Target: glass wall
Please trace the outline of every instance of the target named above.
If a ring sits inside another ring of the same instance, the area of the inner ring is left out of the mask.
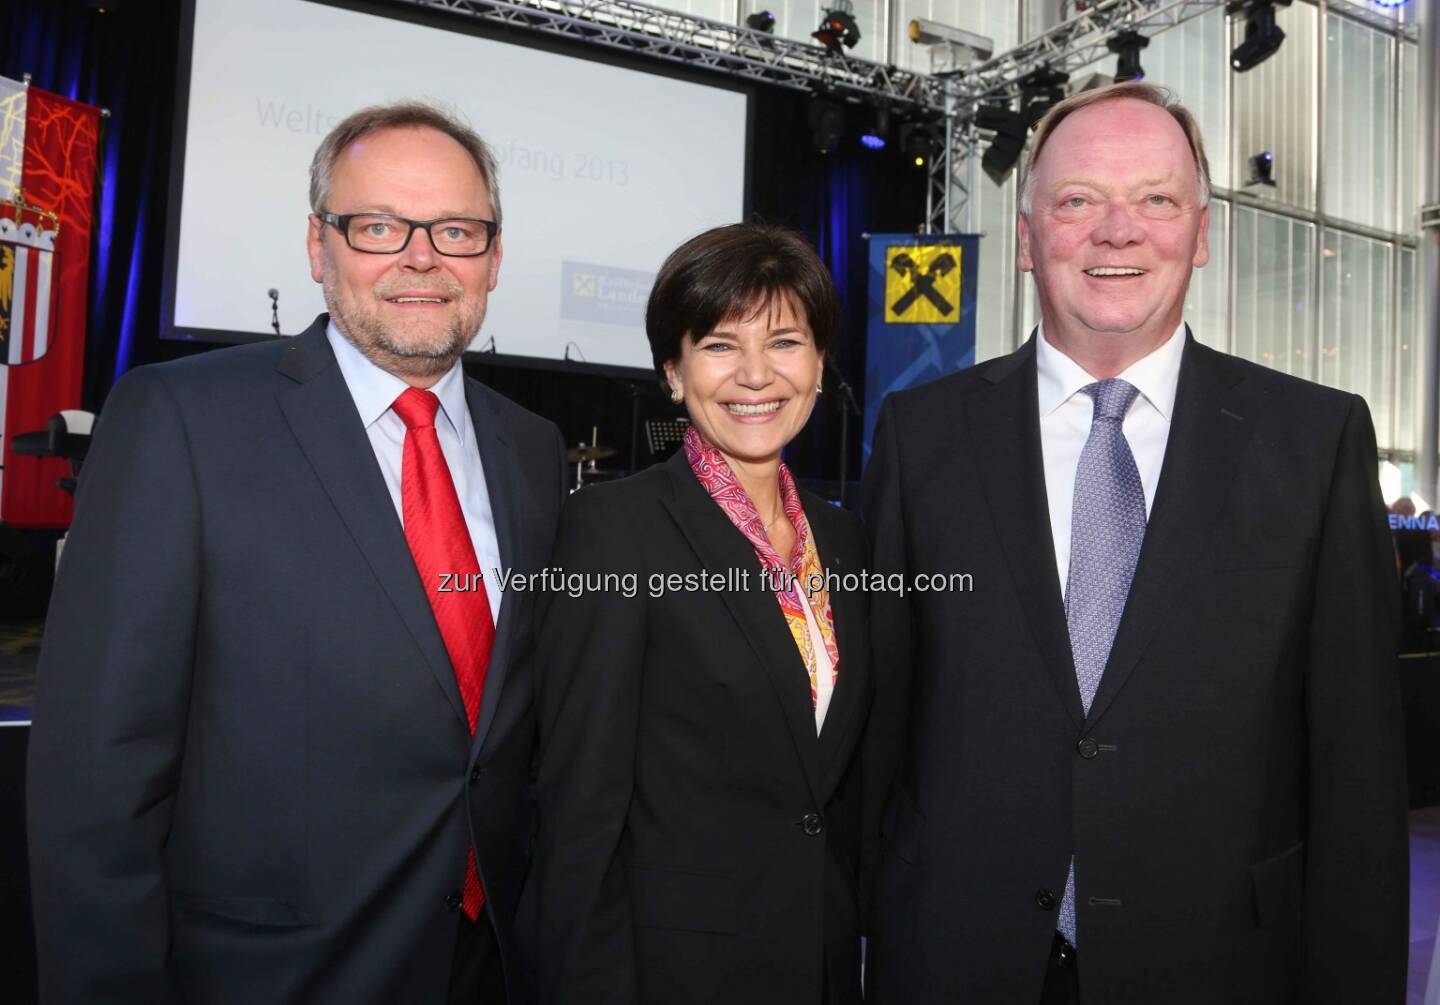
[[[1392,36],[1333,14],[1326,19],[1324,193],[1324,210],[1329,216],[1387,231],[1395,226],[1396,150],[1395,136],[1396,69]]]
[[[1417,324],[1418,268],[1419,255],[1413,249],[1401,248],[1398,254],[1397,283],[1397,355],[1395,412],[1391,444],[1396,451],[1414,451],[1419,446],[1418,435],[1422,418],[1419,412],[1419,404],[1422,399],[1427,355]]]
[[[1388,421],[1393,411],[1393,393],[1396,356],[1394,347],[1395,329],[1391,316],[1392,281],[1392,248],[1391,244],[1326,228],[1323,245],[1323,313],[1316,380],[1365,397],[1372,412],[1391,434]]]
[[[1234,321],[1229,352],[1296,376],[1311,377],[1311,337],[1315,301],[1313,256],[1314,249],[1314,224],[1245,206],[1234,208]]]

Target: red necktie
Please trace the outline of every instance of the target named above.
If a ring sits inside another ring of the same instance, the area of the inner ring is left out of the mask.
[[[407,427],[402,459],[402,507],[405,536],[453,667],[473,738],[495,632],[493,617],[467,525],[434,425],[440,399],[430,391],[409,387],[391,406]],[[462,907],[469,920],[476,921],[484,901],[473,845],[469,852],[463,887]],[[450,587],[445,593],[438,590],[448,575]],[[455,589],[461,583],[469,589]]]

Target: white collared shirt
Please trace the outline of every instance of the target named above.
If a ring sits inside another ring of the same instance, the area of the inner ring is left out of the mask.
[[[814,712],[817,736],[821,733],[823,725],[834,690],[834,665],[830,658],[818,620],[821,614],[812,607],[812,598],[804,591],[798,591],[800,596],[806,619],[816,664],[816,702]]]
[[[501,563],[493,513],[470,410],[466,402],[462,366],[459,362],[429,389],[439,398],[440,406],[435,424],[439,443],[451,474],[487,592],[493,618],[498,619],[502,595],[494,573]],[[392,404],[410,385],[374,364],[341,334],[331,320],[326,332],[344,379],[366,431],[395,509],[403,524],[402,483],[403,444],[407,429],[402,419],[393,411]]]
[[[1036,335],[1037,388],[1043,465],[1058,577],[1063,598],[1067,584],[1071,544],[1072,507],[1078,461],[1090,431],[1094,401],[1080,389],[1098,380],[1045,340],[1042,323]],[[1147,520],[1153,505],[1171,425],[1185,337],[1183,321],[1168,341],[1117,375],[1140,390],[1124,419],[1122,430],[1132,451],[1143,486]]]

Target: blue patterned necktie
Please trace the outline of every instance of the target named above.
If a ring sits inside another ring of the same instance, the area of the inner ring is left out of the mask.
[[[1139,389],[1116,377],[1088,385],[1081,390],[1095,402],[1091,429],[1078,461],[1072,507],[1071,542],[1065,609],[1074,665],[1083,708],[1087,715],[1100,683],[1122,615],[1142,545],[1146,526],[1145,493],[1134,457],[1123,434],[1123,420]],[[1076,946],[1075,891],[1073,855],[1056,927]]]

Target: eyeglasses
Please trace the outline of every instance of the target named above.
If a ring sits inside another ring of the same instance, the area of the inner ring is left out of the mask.
[[[350,249],[369,254],[398,254],[406,248],[417,228],[426,231],[435,250],[442,255],[454,257],[473,257],[485,255],[498,230],[497,222],[482,219],[458,218],[417,221],[389,214],[368,213],[339,215],[329,212],[316,214],[321,221],[334,227],[342,233]]]

